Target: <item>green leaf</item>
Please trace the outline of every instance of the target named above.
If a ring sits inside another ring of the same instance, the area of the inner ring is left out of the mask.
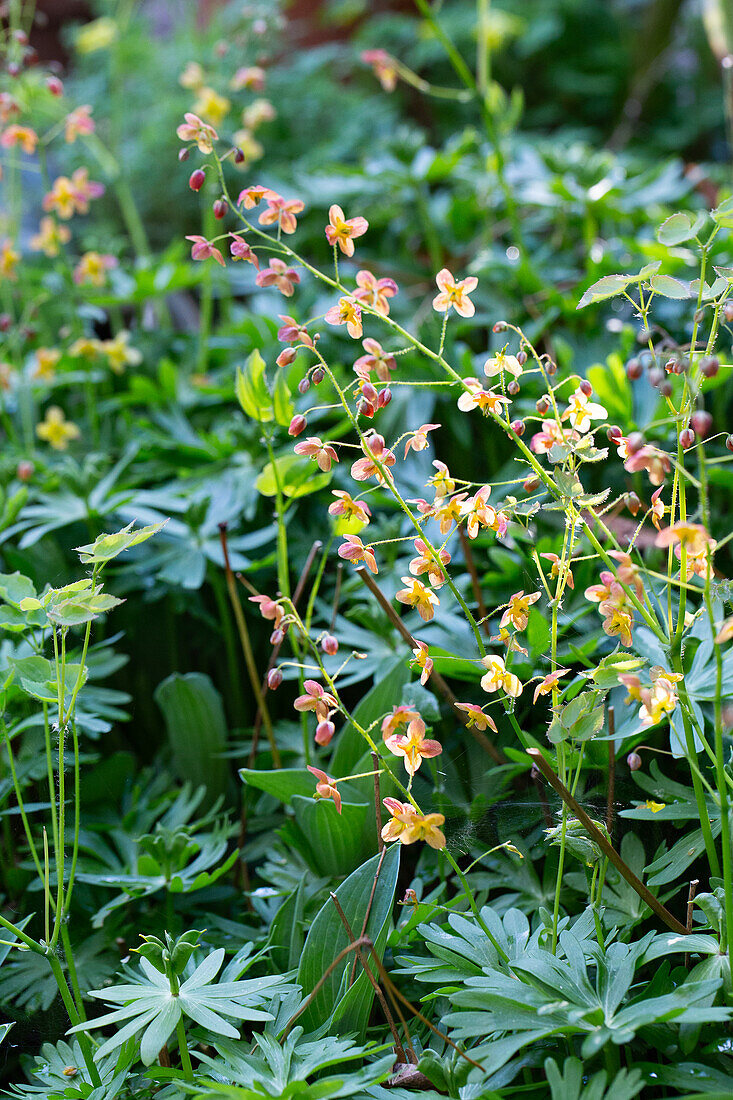
[[[404,660],[401,659],[395,663],[387,666],[372,688],[362,699],[353,712],[354,719],[362,728],[367,729],[378,719],[400,703],[405,686],[410,678],[410,672]],[[338,776],[352,773],[356,764],[362,756],[367,745],[363,737],[350,722],[338,736],[338,740],[331,764],[332,773]],[[373,740],[380,741],[381,733],[377,730]]]
[[[354,871],[335,892],[347,921],[356,935],[360,934],[368,911],[369,915],[365,931],[380,957],[383,951],[394,900],[400,857],[399,844],[393,844],[385,853],[375,888],[374,881],[382,856],[376,855]],[[299,1020],[305,1031],[313,1031],[333,1016],[332,1027],[338,1026],[338,1034],[354,1033],[363,1036],[368,1020],[374,993],[358,962],[356,972],[359,976],[349,989],[348,982],[355,954],[349,951],[340,965],[331,972]],[[348,945],[348,937],[335,906],[329,898],[314,919],[304,947],[297,978],[305,997],[310,994],[339,953]],[[370,909],[368,903],[374,889]]]
[[[276,457],[274,467],[272,462],[267,463],[256,480],[255,487],[263,496],[272,497],[276,495],[278,482],[282,493],[287,498],[296,499],[318,491],[331,481],[332,473],[318,471],[311,459],[293,454],[287,454]]]
[[[649,281],[651,288],[657,293],[665,297],[675,299],[688,299],[690,296],[690,289],[688,284],[664,274],[658,274],[653,276]]]
[[[312,851],[314,868],[317,873],[329,877],[340,877],[350,872],[373,852],[377,843],[374,820],[374,808],[366,803],[356,803],[342,802],[340,815],[332,800],[306,798],[295,794],[291,800],[296,822],[303,832]],[[367,821],[372,826],[368,833],[366,829]]]
[[[227,726],[221,697],[208,676],[200,673],[174,673],[159,684],[154,694],[155,700],[163,713],[176,772],[179,778],[206,787],[207,795],[205,805],[210,806],[226,792],[229,770],[224,755],[227,745]]]
[[[259,350],[255,349],[247,359],[245,366],[237,369],[235,392],[241,407],[246,414],[260,423],[272,421],[274,416],[273,402],[267,387],[265,374],[266,364]]]
[[[287,427],[289,425],[294,413],[294,407],[283,369],[279,370],[276,375],[273,391],[273,407],[275,420],[279,425]]]
[[[132,531],[134,521],[116,533],[99,535],[94,543],[74,548],[80,557],[82,564],[96,564],[110,561],[126,550],[145,541],[161,530],[165,526],[166,520]]]
[[[581,309],[590,304],[602,301],[616,296],[624,291],[634,280],[632,276],[617,274],[604,276],[595,282],[585,291],[576,308]]]
[[[611,420],[618,420],[624,423],[629,421],[633,412],[633,397],[630,383],[626,375],[624,364],[620,356],[616,352],[607,358],[605,364],[595,364],[587,370],[587,377],[595,392],[597,400],[605,407]]]
[[[255,769],[243,768],[239,770],[240,777],[248,786],[262,791],[275,797],[288,805],[295,794],[305,797],[312,797],[315,787],[315,780],[312,774],[305,769],[288,769],[266,770],[260,771]]]
[[[686,213],[678,212],[667,218],[657,230],[657,238],[662,245],[674,246],[690,239],[694,236],[694,229],[692,220]]]

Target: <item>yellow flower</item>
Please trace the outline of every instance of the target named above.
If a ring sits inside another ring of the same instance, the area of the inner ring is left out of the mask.
[[[87,24],[77,33],[75,45],[79,53],[86,54],[109,48],[118,36],[118,26],[114,19],[107,17],[101,17]]]
[[[138,366],[142,361],[142,353],[137,349],[129,346],[130,333],[123,329],[113,339],[102,342],[99,348],[107,358],[110,368],[114,373],[122,374],[127,366]]]
[[[230,111],[231,101],[227,98],[219,94],[212,88],[207,85],[198,89],[198,96],[192,108],[193,113],[215,126],[220,125]]]
[[[60,224],[51,216],[45,215],[41,220],[38,233],[31,238],[30,246],[33,251],[42,251],[47,257],[52,258],[59,255],[61,245],[68,243],[71,237],[71,233],[68,227]]]
[[[0,275],[10,280],[14,280],[18,277],[15,270],[20,257],[20,255],[13,247],[9,239],[5,239],[0,246]]]
[[[666,804],[648,800],[645,804],[645,808],[650,809],[654,814],[665,808]]]
[[[434,606],[440,603],[438,596],[419,581],[411,577],[401,577],[402,581],[409,587],[396,592],[396,599],[400,602],[416,608],[424,621],[430,621],[434,615]]]
[[[69,349],[69,354],[74,357],[83,358],[90,361],[96,358],[102,348],[102,343],[97,339],[90,337],[81,337],[74,342]]]
[[[36,433],[39,438],[48,443],[54,450],[67,450],[69,441],[80,437],[80,430],[76,424],[66,420],[62,409],[57,406],[52,406],[47,409],[44,421],[36,425]]]
[[[489,655],[483,658],[482,663],[487,670],[486,674],[482,677],[480,682],[482,689],[488,693],[493,693],[501,689],[508,695],[514,698],[518,697],[523,691],[523,686],[518,677],[507,670],[503,658],[495,655]]]
[[[33,373],[33,377],[43,381],[49,381],[53,378],[56,366],[61,357],[61,352],[57,349],[40,347],[36,350],[36,367]]]

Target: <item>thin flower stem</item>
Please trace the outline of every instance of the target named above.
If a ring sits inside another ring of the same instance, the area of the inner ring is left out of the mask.
[[[185,1080],[190,1081],[194,1081],[194,1075],[190,1055],[188,1049],[185,1028],[182,1016],[180,1016],[176,1025],[176,1033],[178,1041],[180,1058]]]

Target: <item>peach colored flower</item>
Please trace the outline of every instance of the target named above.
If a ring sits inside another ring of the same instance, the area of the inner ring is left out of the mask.
[[[440,533],[444,536],[448,534],[454,524],[457,526],[461,519],[461,508],[463,499],[466,494],[460,494],[449,498],[443,497],[437,498],[432,508],[432,516],[438,522]]]
[[[540,696],[543,696],[551,692],[563,675],[570,670],[566,668],[560,668],[555,670],[543,678],[536,686],[533,697],[533,704],[535,704]]]
[[[656,529],[660,532],[666,511],[666,509],[661,499],[662,486],[653,492],[651,498],[651,514],[652,522]]]
[[[622,646],[629,647],[632,643],[633,614],[622,605],[614,600],[604,600],[599,605],[599,613],[605,617],[602,624],[604,632],[610,637],[618,636]]]
[[[187,142],[194,142],[202,154],[207,155],[212,154],[214,142],[218,140],[218,135],[214,127],[206,123],[194,113],[188,112],[184,114],[185,122],[178,126],[176,133],[180,140]]]
[[[101,254],[95,251],[90,251],[83,255],[73,270],[73,280],[78,285],[91,285],[97,287],[102,287],[106,284],[108,271],[116,267],[118,262],[114,256]]]
[[[602,405],[590,401],[579,387],[570,397],[568,406],[561,419],[568,419],[573,429],[582,434],[590,430],[592,420],[604,420],[608,415],[607,411]]]
[[[359,237],[366,233],[368,226],[367,220],[360,216],[346,220],[343,209],[334,203],[329,210],[329,224],[325,229],[325,234],[329,243],[332,247],[338,247],[342,253],[349,257],[354,255],[354,239]]]
[[[409,451],[412,450],[418,452],[427,448],[429,444],[428,437],[428,433],[441,427],[440,424],[427,423],[421,425],[418,429],[410,433],[405,446],[404,458],[406,458]]]
[[[380,343],[371,337],[363,340],[362,345],[367,354],[360,357],[354,364],[354,369],[362,378],[366,370],[366,376],[365,380],[369,380],[369,374],[373,369],[376,373],[378,379],[383,382],[390,382],[390,372],[396,368],[396,359],[384,351]]]
[[[277,335],[279,341],[292,345],[298,343],[313,349],[314,345],[313,340],[305,327],[301,326],[295,319],[287,315],[278,315],[283,324],[278,330]]]
[[[278,629],[284,616],[284,611],[280,603],[265,595],[249,596],[249,601],[258,605],[262,617],[268,620],[272,620],[275,629]]]
[[[16,145],[20,146],[24,153],[31,155],[35,152],[38,142],[38,134],[30,127],[17,124],[10,124],[0,136],[0,146],[4,148],[10,148]]]
[[[191,258],[196,261],[201,261],[212,258],[224,268],[226,265],[221,252],[216,246],[201,235],[189,235],[185,238],[192,242],[191,254]]]
[[[652,445],[647,444],[628,457],[624,464],[624,468],[629,472],[647,471],[651,484],[658,486],[663,485],[666,475],[671,471],[671,463],[668,455]]]
[[[733,639],[733,615],[723,622],[720,630],[716,635],[714,640],[716,644],[722,644],[727,641]]]
[[[434,310],[445,313],[452,308],[460,315],[464,317],[472,317],[475,312],[475,307],[468,296],[478,286],[478,278],[470,276],[457,283],[448,269],[444,268],[436,275],[436,283],[440,291],[432,302]]]
[[[277,225],[285,233],[290,234],[294,233],[297,227],[296,215],[304,209],[304,203],[300,200],[286,200],[273,192],[264,197],[266,202],[266,208],[259,216],[259,223],[266,226]]]
[[[334,697],[330,694],[316,681],[308,679],[304,681],[305,693],[294,700],[294,708],[299,712],[305,712],[314,711],[319,722],[325,722],[328,718],[330,711],[338,706]]]
[[[467,728],[474,727],[482,731],[490,728],[494,733],[499,732],[492,717],[476,704],[459,702],[454,704],[455,708],[466,714],[466,724]]]
[[[536,454],[548,453],[553,445],[578,441],[579,434],[571,429],[564,429],[553,419],[542,420],[542,431],[533,435],[530,441],[530,448]]]
[[[68,144],[75,142],[77,137],[93,134],[95,130],[95,123],[91,116],[92,109],[91,105],[82,105],[70,112],[64,120],[65,140]]]
[[[386,446],[384,438],[375,433],[365,438],[362,447],[365,453],[365,457],[357,460],[351,466],[351,477],[358,481],[364,481],[374,476],[380,484],[385,484],[385,475],[389,477],[388,468],[395,464],[396,458],[393,452]]]
[[[420,683],[424,686],[432,673],[434,665],[433,661],[429,655],[429,650],[426,644],[419,640],[416,640],[416,647],[412,650],[414,658],[410,665],[421,669]]]
[[[309,437],[297,443],[294,447],[294,452],[299,455],[305,455],[314,459],[320,469],[324,472],[330,471],[333,462],[338,463],[339,460],[336,452],[332,445],[323,442],[319,437]]]
[[[61,247],[71,239],[71,232],[67,226],[59,224],[53,217],[46,215],[41,218],[39,232],[31,238],[30,246],[33,251],[42,251],[47,257],[52,258],[59,255]]]
[[[446,576],[443,570],[438,567],[426,543],[420,538],[416,538],[413,543],[419,556],[411,560],[408,567],[411,574],[418,577],[427,572],[431,583],[435,588],[445,584]],[[443,565],[447,565],[451,560],[451,554],[445,549],[441,549],[437,554]]]
[[[315,776],[317,780],[314,798],[319,799],[332,799],[339,814],[341,813],[341,809],[342,801],[340,793],[337,788],[337,781],[329,776],[323,771],[310,765],[307,765],[308,770]]]
[[[356,281],[358,289],[353,292],[353,297],[369,306],[383,316],[388,316],[390,311],[388,299],[399,293],[397,283],[391,278],[385,277],[378,279],[368,270],[359,270],[356,275]]]
[[[258,272],[255,280],[258,286],[267,287],[273,285],[284,295],[288,297],[293,295],[296,284],[300,284],[300,275],[292,268],[288,268],[284,262],[277,258],[271,258],[268,268]]]
[[[420,717],[419,712],[412,707],[406,704],[392,707],[392,712],[384,718],[381,725],[381,729],[383,740],[395,732],[409,725],[412,720]]]
[[[364,545],[360,537],[352,534],[344,534],[345,541],[338,549],[338,554],[342,559],[357,563],[363,560],[372,573],[377,574],[378,569],[374,552],[372,547],[368,545]]]
[[[17,277],[16,269],[20,258],[20,254],[14,247],[12,243],[9,239],[5,239],[0,244],[0,275],[6,279],[14,281]]]
[[[469,377],[464,380],[464,384],[467,388],[461,394],[457,403],[458,407],[461,411],[468,412],[476,408],[496,414],[500,412],[502,406],[510,404],[509,399],[503,395],[496,394],[492,391],[484,390],[477,378]]]
[[[337,305],[330,308],[323,317],[327,323],[339,326],[346,325],[348,334],[354,339],[359,339],[362,335],[363,331],[360,305],[353,298],[341,297]]]
[[[276,198],[279,197],[276,192],[269,188],[259,185],[252,185],[240,191],[237,201],[237,205],[242,205],[245,210],[252,209],[258,205],[264,199]]]
[[[406,734],[395,733],[385,739],[386,746],[393,755],[403,757],[404,765],[409,775],[413,776],[420,767],[423,758],[432,758],[442,753],[442,747],[438,741],[425,738],[425,723],[419,718],[415,718],[408,725]]]
[[[525,596],[523,590],[511,595],[509,603],[502,616],[500,623],[500,628],[505,626],[510,622],[516,631],[524,631],[528,624],[530,606],[537,602],[541,596],[541,592],[537,591]]]
[[[560,576],[560,568],[562,563],[561,559],[557,554],[549,552],[543,552],[538,556],[551,562],[550,576],[551,580]],[[566,563],[564,570],[566,579],[565,582],[568,588],[574,589],[574,578],[570,567],[572,563]]]
[[[424,621],[430,621],[434,616],[434,606],[440,603],[438,596],[420,581],[411,577],[402,577],[402,582],[410,587],[396,591],[395,597],[398,601],[416,609]]]
[[[398,75],[397,64],[392,56],[381,48],[365,50],[361,54],[361,60],[372,68],[375,75],[386,92],[391,93],[396,87]]]
[[[262,67],[258,66],[239,67],[230,81],[230,86],[231,90],[238,91],[244,88],[259,92],[264,89],[266,76],[265,71]]]
[[[344,516],[348,518],[355,518],[361,522],[367,524],[371,515],[370,507],[364,502],[356,500],[346,491],[338,490],[333,490],[332,495],[337,499],[329,505],[328,512],[334,516]]]
[[[492,693],[501,690],[513,698],[517,698],[523,692],[523,686],[518,678],[506,669],[504,659],[496,655],[488,655],[482,659],[482,663],[487,670],[486,674],[482,677],[480,682],[482,689],[488,693]]]

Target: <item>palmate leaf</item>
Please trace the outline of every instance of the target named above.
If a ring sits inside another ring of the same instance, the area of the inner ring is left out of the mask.
[[[561,1071],[555,1061],[549,1058],[545,1060],[544,1067],[547,1080],[551,1090],[551,1100],[631,1100],[640,1093],[645,1083],[642,1073],[639,1069],[622,1070],[614,1077],[607,1090],[607,1074],[605,1070],[600,1071],[589,1078],[581,1061],[575,1057],[565,1058]]]
[[[275,1097],[296,1096],[363,1097],[365,1088],[383,1081],[390,1075],[394,1059],[390,1053],[360,1068],[348,1069],[348,1062],[359,1061],[379,1051],[371,1044],[359,1045],[353,1039],[328,1036],[315,1040],[304,1037],[302,1027],[296,1027],[281,1044],[270,1031],[255,1036],[256,1050],[250,1054],[242,1050],[242,1045],[223,1040],[214,1044],[220,1057],[215,1059],[205,1053],[200,1055],[201,1062],[211,1067],[217,1077],[227,1078],[233,1086],[257,1090],[251,1095]],[[247,1093],[208,1081],[205,1088],[195,1094],[202,1097],[241,1096]],[[303,1084],[317,1075],[317,1085],[303,1088]],[[293,1089],[300,1082],[302,1087]]]
[[[102,1083],[102,1090],[93,1088],[78,1040],[67,1042],[63,1040],[55,1044],[47,1043],[42,1046],[40,1054],[35,1056],[32,1068],[26,1067],[31,1083],[20,1085],[10,1085],[4,1096],[32,1100],[44,1097],[50,1100],[85,1098],[85,1100],[111,1100],[119,1094],[126,1082],[128,1068],[136,1053],[134,1047],[98,1060],[97,1067]]]
[[[91,990],[89,995],[105,1002],[108,1006],[123,1005],[104,1015],[71,1028],[70,1034],[118,1024],[124,1025],[102,1044],[95,1057],[103,1058],[115,1051],[128,1040],[142,1032],[140,1043],[140,1057],[145,1065],[151,1065],[182,1017],[187,1017],[217,1036],[239,1037],[239,1032],[229,1020],[267,1021],[274,1017],[263,1007],[270,1003],[275,993],[285,994],[293,988],[279,976],[268,976],[246,980],[215,983],[225,959],[225,949],[219,948],[204,958],[195,968],[190,962],[185,970],[188,974],[176,994],[172,993],[167,975],[162,974],[145,958],[140,959],[138,971],[132,973],[132,981],[105,989]]]

